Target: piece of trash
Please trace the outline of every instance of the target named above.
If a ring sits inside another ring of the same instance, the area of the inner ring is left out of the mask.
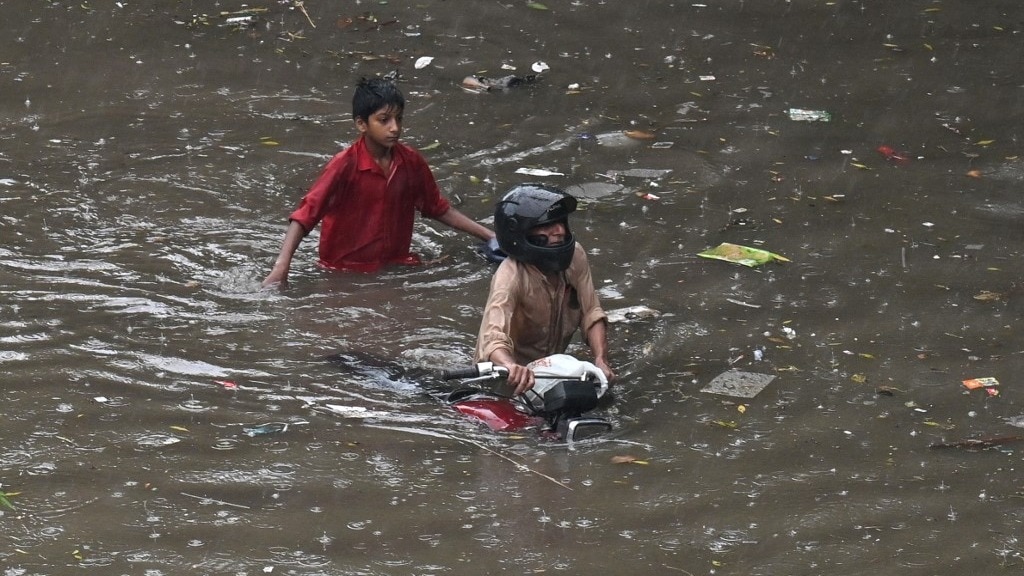
[[[892,147],[885,145],[881,145],[876,150],[884,157],[889,160],[899,163],[907,163],[910,159],[909,155],[896,152]]]
[[[564,173],[543,169],[527,168],[523,167],[516,170],[516,173],[526,175],[539,177],[560,176],[564,176]]]
[[[109,398],[102,396],[98,396],[93,398],[93,400],[98,403],[105,403],[109,402]]]
[[[237,384],[235,382],[226,380],[218,380],[214,382],[218,384],[227,389],[233,389],[237,388]]]
[[[970,438],[958,441],[945,443],[935,443],[928,446],[931,448],[956,448],[979,449],[984,449],[1019,441],[1024,440],[1023,436],[1005,436],[1001,437],[979,438]]]
[[[617,177],[621,176],[626,177],[631,177],[653,179],[661,178],[671,173],[673,169],[654,169],[634,168],[636,169],[620,170],[614,170],[609,172],[610,176]]]
[[[655,194],[649,193],[638,192],[636,194],[639,198],[647,200],[658,200],[661,198]]]
[[[245,16],[237,16],[225,18],[224,25],[227,26],[232,26],[240,28],[247,28],[254,27],[258,21],[258,17],[254,15],[249,15]]]
[[[576,91],[580,90],[581,86],[579,83],[569,83],[571,84],[567,85],[567,90],[572,91]]]
[[[762,306],[758,304],[750,303],[731,298],[726,298],[726,301],[740,306],[758,309],[762,307]]]
[[[468,91],[480,93],[495,90],[506,90],[521,85],[533,83],[536,79],[536,75],[528,75],[524,77],[510,75],[498,78],[490,78],[482,76],[468,76],[463,79],[462,83],[462,87]]]
[[[644,465],[648,464],[648,462],[631,455],[616,455],[611,458],[611,462],[615,464],[624,464],[628,463]]]
[[[349,406],[333,404],[325,404],[324,407],[333,413],[346,418],[378,418],[391,416],[388,412],[366,409],[368,408],[357,406]]]
[[[828,122],[831,120],[831,114],[825,111],[801,109],[799,108],[791,108],[787,110],[788,117],[792,120],[796,121],[815,122],[813,121]]]
[[[434,58],[430,56],[424,56],[417,59],[414,64],[414,69],[420,69],[424,68],[429,65],[430,65]]]
[[[652,132],[640,130],[628,130],[623,133],[629,138],[637,140],[654,140],[657,136]]]
[[[723,243],[716,247],[697,254],[701,257],[726,261],[735,263],[750,267],[755,267],[776,260],[782,262],[790,262],[789,259],[777,254],[760,249],[743,246],[730,243]]]
[[[670,141],[661,141],[652,143],[650,147],[653,149],[666,149],[670,148],[674,146],[674,142]]]
[[[962,381],[963,386],[970,390],[973,390],[981,388],[989,388],[998,386],[999,384],[998,380],[993,377],[983,377],[968,379]]]
[[[1011,417],[1006,419],[1007,424],[1016,427],[1020,428],[1024,428],[1024,415],[1018,415],[1020,416]]]
[[[1001,300],[1003,298],[1003,294],[985,290],[973,296],[973,299],[986,302],[997,301]]]
[[[603,146],[618,147],[632,146],[637,145],[637,140],[627,137],[624,131],[618,130],[616,131],[597,134],[594,137],[599,145]]]
[[[538,61],[531,64],[531,69],[535,72],[539,74],[547,71],[551,68],[544,62],[542,61]]]
[[[289,426],[289,423],[274,422],[248,427],[244,427],[242,431],[246,435],[252,437],[261,436],[286,432]]]
[[[754,361],[755,361],[759,362],[763,360],[763,354],[764,356],[763,350],[759,348],[755,348],[753,352]]]
[[[713,75],[702,75],[698,78],[702,81],[713,81],[717,78]]]
[[[660,312],[644,305],[638,305],[606,311],[606,315],[608,323],[625,323],[637,321],[660,316]]]
[[[736,370],[729,370],[717,376],[706,386],[699,391],[703,392],[742,398],[753,398],[777,377],[773,375],[748,372]]]
[[[587,183],[575,184],[566,187],[564,191],[577,198],[596,199],[624,192],[627,188],[620,184],[601,182],[591,182]]]

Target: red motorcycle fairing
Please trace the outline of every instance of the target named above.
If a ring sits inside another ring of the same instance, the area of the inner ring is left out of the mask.
[[[545,421],[541,418],[528,415],[518,410],[513,403],[505,399],[481,397],[461,400],[452,403],[452,407],[460,413],[485,423],[493,431],[514,431],[541,424]]]

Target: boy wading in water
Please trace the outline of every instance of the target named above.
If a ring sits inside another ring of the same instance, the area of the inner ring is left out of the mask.
[[[409,252],[416,212],[483,240],[492,251],[498,247],[493,232],[459,212],[442,196],[428,165],[418,152],[400,142],[405,101],[403,94],[389,78],[360,79],[353,98],[353,116],[360,135],[352,145],[332,158],[289,218],[289,225],[278,256],[262,286],[286,285],[293,255],[303,239],[318,223],[322,225],[319,246],[319,265],[329,269],[371,272],[392,264],[416,265],[422,263],[418,255]]]

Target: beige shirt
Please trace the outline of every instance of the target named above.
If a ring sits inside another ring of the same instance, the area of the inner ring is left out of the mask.
[[[601,306],[593,285],[590,269],[584,249],[577,243],[572,261],[568,269],[562,273],[549,277],[535,267],[509,258],[502,262],[493,276],[480,328],[476,350],[476,362],[487,361],[494,351],[501,348],[508,349],[518,364],[524,364],[549,355],[564,352],[577,329],[586,337],[588,331],[597,322],[606,320],[606,315]]]

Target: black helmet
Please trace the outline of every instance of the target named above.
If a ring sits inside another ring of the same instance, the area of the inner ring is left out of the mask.
[[[551,186],[529,183],[515,186],[497,203],[494,224],[499,247],[509,256],[525,263],[531,264],[548,273],[560,272],[568,268],[572,260],[575,249],[575,240],[568,227],[568,215],[576,210],[578,200],[559,189]],[[529,231],[535,227],[562,221],[566,228],[566,242],[557,246],[543,246],[528,241]]]

